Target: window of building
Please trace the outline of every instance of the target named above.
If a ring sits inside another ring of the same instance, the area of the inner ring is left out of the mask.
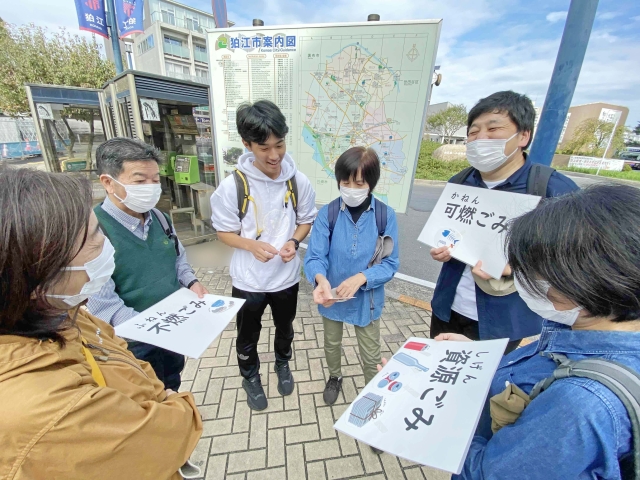
[[[196,67],[196,76],[199,77],[208,79],[209,78],[209,74],[208,69],[200,68]]]
[[[178,39],[164,35],[164,41],[166,44],[178,46],[182,47],[182,41]]]
[[[168,61],[165,61],[165,66],[167,75],[176,78],[188,78],[190,75],[190,67],[185,65],[180,64]]]
[[[207,53],[206,46],[195,44],[194,46],[196,51],[198,51],[206,54]]]
[[[165,23],[170,23],[168,24],[176,25],[175,14],[175,10],[173,7],[169,7],[165,5],[162,5],[161,10],[162,21]]]
[[[138,44],[137,48],[138,50],[138,54],[141,55],[154,48],[154,40],[153,33],[146,38]]]

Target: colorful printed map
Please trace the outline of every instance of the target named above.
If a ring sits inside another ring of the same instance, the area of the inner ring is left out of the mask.
[[[398,83],[401,74],[396,73],[374,54],[358,43],[354,43],[343,48],[328,59],[324,71],[314,73],[308,92],[303,130],[303,140],[314,149],[313,159],[320,164],[329,177],[333,177],[335,162],[344,151],[353,146],[364,146],[373,148],[378,154],[382,167],[382,176],[376,190],[380,198],[386,202],[390,184],[401,182],[407,171],[405,154],[403,150],[403,136],[393,129],[394,120],[387,116],[385,100],[393,91],[401,89]]]

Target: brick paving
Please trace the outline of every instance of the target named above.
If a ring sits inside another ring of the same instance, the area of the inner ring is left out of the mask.
[[[325,406],[322,395],[327,376],[323,347],[322,320],[312,300],[312,290],[306,281],[302,280],[294,329],[293,358],[290,364],[296,384],[293,394],[283,398],[276,390],[273,345],[275,330],[269,309],[265,312],[259,346],[262,380],[269,402],[268,408],[261,412],[253,412],[248,408],[237,365],[235,350],[235,323],[231,323],[199,360],[189,359],[183,373],[181,390],[192,390],[202,415],[205,430],[191,460],[202,468],[205,480],[310,480],[366,478],[375,479],[442,480],[451,478],[447,473],[414,464],[387,454],[375,455],[368,446],[335,431],[332,425],[355,398],[364,383],[355,334],[352,326],[346,326],[343,341],[343,390],[334,406]],[[382,353],[388,358],[410,336],[428,336],[430,317],[426,310],[388,299],[381,320]],[[196,268],[196,275],[212,294],[230,295],[232,286],[227,267],[213,268]]]

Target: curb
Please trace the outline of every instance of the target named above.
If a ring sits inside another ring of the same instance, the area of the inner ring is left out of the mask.
[[[429,312],[432,312],[431,303],[409,296],[397,293],[397,292],[387,289],[385,291],[387,297],[391,298],[402,303],[414,306],[425,310]]]
[[[640,189],[640,182],[636,181],[616,178],[583,173],[581,172],[575,172],[567,170],[557,170],[561,173],[569,177],[573,176],[577,177],[590,179],[599,181],[603,183],[614,183],[627,185],[636,187]]]
[[[447,184],[449,182],[445,181],[434,180],[420,179],[414,179],[414,183],[415,185],[436,186],[443,186]]]

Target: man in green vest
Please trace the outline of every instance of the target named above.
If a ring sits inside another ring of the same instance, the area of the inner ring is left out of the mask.
[[[170,295],[183,286],[189,288],[201,297],[208,292],[198,281],[186,257],[186,253],[169,221],[168,217],[155,208],[161,194],[159,170],[160,153],[157,149],[140,141],[127,138],[114,138],[102,144],[96,151],[97,170],[107,194],[105,201],[94,209],[102,230],[114,246],[116,267],[111,279],[98,294],[88,299],[87,308],[91,313],[114,326],[124,322]],[[180,385],[180,375],[185,363],[184,356],[143,342],[129,341],[129,349],[139,359],[149,362],[160,380],[164,382],[166,388],[177,391]]]

